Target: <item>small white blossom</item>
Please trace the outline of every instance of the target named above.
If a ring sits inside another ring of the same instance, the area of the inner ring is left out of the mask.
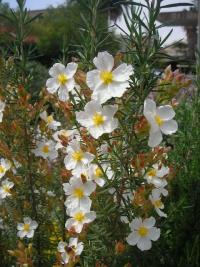
[[[105,102],[109,99],[113,97],[121,97],[129,86],[129,81],[130,77],[133,73],[133,67],[124,63],[119,66],[113,70],[114,66],[114,57],[107,52],[99,52],[96,58],[94,58],[93,62],[97,69],[88,72],[87,74],[86,81],[89,88],[93,91],[92,95],[92,99],[97,100],[101,103]]]
[[[68,260],[74,261],[76,256],[82,255],[81,254],[83,250],[83,242],[78,242],[78,238],[73,238],[73,237],[69,239],[69,243],[68,243],[61,241],[59,242],[57,250],[61,253],[61,259],[62,257],[63,264],[66,264],[70,261]]]
[[[145,174],[144,178],[147,180],[148,184],[153,184],[156,188],[162,187],[166,185],[166,179],[164,179],[165,176],[169,174],[169,167],[162,165],[161,166],[157,163],[156,163],[149,169],[148,170]]]
[[[84,173],[85,169],[88,165],[88,164],[92,162],[95,156],[92,154],[88,152],[85,152],[81,149],[80,144],[78,141],[74,140],[68,145],[67,150],[67,154],[64,160],[64,163],[67,170],[71,170],[76,169],[78,177],[81,173]]]
[[[58,157],[58,153],[55,148],[55,142],[51,140],[46,140],[42,141],[36,141],[36,149],[33,149],[32,151],[35,155],[35,156],[44,158],[45,159],[53,160],[57,158]]]
[[[130,226],[132,232],[129,235],[126,240],[127,240],[128,244],[132,246],[137,245],[138,248],[142,251],[148,250],[151,249],[152,245],[152,241],[155,241],[159,239],[160,235],[160,229],[155,227],[154,228],[155,222],[156,222],[154,217],[150,217],[143,220],[140,218],[136,218],[131,221]]]
[[[146,118],[150,126],[150,137],[149,135],[148,145],[151,147],[155,147],[159,145],[162,141],[163,137],[162,138],[162,133],[166,135],[170,135],[176,132],[178,128],[177,122],[173,119],[175,115],[175,113],[173,109],[170,105],[160,106],[161,107],[156,107],[156,103],[152,100],[150,99],[146,99],[144,103],[144,115]]]
[[[61,138],[66,138],[68,142],[72,141],[73,139],[80,140],[80,136],[77,130],[76,129],[68,130],[63,129],[59,131],[56,131],[53,135],[53,137],[56,142],[56,147],[55,145],[56,150],[65,148],[67,147],[63,146]]]
[[[57,130],[57,127],[61,126],[61,123],[58,121],[54,120],[53,115],[48,115],[46,111],[44,111],[40,114],[40,118],[45,121],[48,128],[53,130]]]
[[[77,64],[72,62],[73,63],[68,63],[66,67],[63,64],[59,63],[54,64],[52,68],[49,71],[49,73],[52,78],[49,78],[46,83],[47,89],[52,94],[58,91],[58,97],[60,101],[67,101],[69,98],[69,92],[73,90],[75,85],[74,76],[77,70],[78,65]]]
[[[149,197],[149,198],[151,201],[157,213],[160,217],[164,217],[166,218],[167,216],[168,215],[161,210],[164,209],[164,205],[162,201],[161,200],[160,191],[158,190],[156,191],[152,191],[152,193]]]
[[[91,201],[89,197],[91,194],[91,193],[95,191],[96,185],[91,181],[87,181],[84,183],[83,183],[81,178],[73,177],[72,177],[69,182],[70,183],[64,183],[63,186],[64,191],[67,196],[68,196],[65,202],[65,205],[67,209],[70,209],[79,207],[87,209],[90,209],[91,205]]]
[[[106,133],[110,133],[115,129],[117,128],[118,124],[118,120],[114,118],[113,117],[117,110],[116,106],[107,105],[109,106],[101,106],[98,101],[89,101],[85,106],[85,110],[80,112],[76,112],[76,118],[79,123],[83,126],[87,128],[90,134],[96,139],[98,139],[102,134]]]
[[[11,165],[9,161],[7,159],[1,158],[0,161],[0,178],[2,178],[5,174],[11,167]]]
[[[110,166],[106,165],[107,164],[102,164],[102,170],[98,165],[94,164],[90,164],[89,168],[88,169],[88,179],[92,180],[98,185],[101,187],[104,186],[105,182],[105,178],[104,180],[105,175],[105,173],[108,179],[112,179],[113,175],[113,171],[111,170]]]
[[[71,217],[66,222],[65,226],[69,231],[72,227],[78,233],[80,233],[82,231],[84,224],[87,224],[95,220],[96,218],[96,213],[93,211],[88,210],[90,209],[78,208],[74,208],[76,209],[71,209],[67,210],[68,215]]]
[[[15,183],[11,182],[7,179],[3,181],[2,181],[0,189],[0,199],[3,199],[7,197],[7,196],[11,196],[11,188],[13,188],[14,184]]]
[[[18,223],[17,226],[18,233],[17,234],[20,238],[24,238],[26,236],[28,238],[32,238],[34,236],[34,232],[37,227],[38,227],[38,223],[30,218],[31,217],[25,217],[23,220],[24,223]]]

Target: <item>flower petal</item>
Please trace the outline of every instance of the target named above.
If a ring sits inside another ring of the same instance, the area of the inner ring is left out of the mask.
[[[113,69],[114,63],[114,59],[112,55],[107,52],[99,52],[97,56],[98,57],[95,57],[93,61],[94,65],[98,68],[97,69],[101,70],[105,70],[110,71]]]
[[[127,243],[132,246],[136,245],[140,238],[137,232],[138,231],[133,231],[135,232],[130,233],[126,239]]]
[[[155,147],[159,145],[162,141],[163,137],[162,139],[162,134],[160,130],[159,130],[155,132],[150,131],[150,137],[149,135],[148,145],[151,147]]]
[[[141,251],[143,251],[151,249],[152,245],[151,239],[150,241],[148,238],[142,238],[138,241],[137,246]]]
[[[153,228],[149,229],[149,238],[154,241],[158,240],[160,236],[160,229],[159,229],[155,227],[151,227]]]
[[[169,120],[171,121],[167,121],[163,123],[163,124],[160,128],[163,133],[167,135],[170,135],[174,133],[178,130],[178,125],[176,121],[174,120]]]
[[[156,221],[154,217],[149,217],[151,218],[147,218],[143,221],[143,225],[148,228],[150,228],[154,226]]]
[[[171,120],[175,115],[175,113],[173,109],[170,105],[164,105],[166,106],[162,106],[158,107],[156,112],[159,117],[161,117],[161,119],[166,120]]]
[[[124,63],[120,65],[113,71],[114,79],[115,81],[119,81],[122,82],[129,80],[129,78],[133,73],[133,67],[130,65],[126,65],[128,64]]]

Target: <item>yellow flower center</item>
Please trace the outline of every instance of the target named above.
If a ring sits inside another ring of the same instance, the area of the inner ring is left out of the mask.
[[[79,222],[82,222],[85,218],[85,216],[83,212],[81,211],[80,211],[76,213],[74,217],[75,220]]]
[[[142,226],[138,229],[139,236],[140,235],[142,237],[146,237],[148,235],[149,231],[146,227]]]
[[[162,201],[159,199],[158,199],[153,202],[153,203],[156,208],[161,208],[162,206]]]
[[[76,197],[80,199],[84,196],[84,192],[82,188],[75,188],[73,192],[73,193],[75,196]]]
[[[3,188],[4,192],[9,193],[10,193],[10,188],[6,185],[4,185]]]
[[[81,161],[83,158],[83,153],[80,149],[80,151],[75,151],[72,155],[73,159],[77,161]]]
[[[156,170],[155,169],[151,169],[151,170],[147,172],[147,175],[153,177],[157,176],[156,175]]]
[[[5,172],[6,170],[1,164],[0,166],[0,172],[1,174]]]
[[[58,76],[58,80],[61,85],[65,85],[67,83],[68,79],[67,75],[65,74],[59,74]]]
[[[23,230],[27,232],[30,231],[30,226],[27,222],[26,224],[24,224],[23,228],[25,229]]]
[[[102,177],[103,176],[103,172],[102,171],[98,166],[95,171],[95,176],[98,177]]]
[[[49,124],[53,122],[54,120],[52,115],[51,115],[47,117],[47,123]]]
[[[104,116],[99,113],[96,112],[93,116],[93,121],[95,126],[98,126],[103,124],[105,120]]]
[[[103,79],[104,84],[108,85],[108,84],[112,83],[113,79],[113,75],[112,72],[108,71],[103,71],[100,73],[100,77],[102,81]]]
[[[44,145],[42,149],[43,152],[45,153],[49,153],[49,146],[48,145]]]
[[[162,118],[160,116],[156,115],[155,118],[156,123],[160,126],[162,126],[164,122]]]

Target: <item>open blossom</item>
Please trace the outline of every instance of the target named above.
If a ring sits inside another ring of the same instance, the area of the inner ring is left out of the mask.
[[[34,236],[34,232],[37,227],[38,227],[38,223],[30,218],[31,217],[26,217],[23,219],[23,223],[18,223],[17,226],[18,233],[17,234],[20,238],[24,238],[25,236],[29,238],[32,238]]]
[[[97,100],[101,103],[105,102],[109,99],[113,97],[121,97],[129,86],[129,79],[133,72],[133,67],[124,63],[119,66],[113,70],[114,66],[114,57],[107,52],[99,52],[96,58],[94,58],[93,62],[97,69],[88,72],[87,74],[86,81],[89,88],[93,91],[92,95],[92,99]]]
[[[71,217],[66,222],[65,227],[69,230],[74,228],[74,230],[78,233],[80,233],[82,231],[84,224],[87,224],[95,220],[96,218],[96,214],[94,211],[90,211],[90,209],[86,209],[82,207],[83,208],[78,207],[80,208],[71,209],[67,210],[68,215]]]
[[[170,105],[160,106],[161,107],[156,107],[156,103],[152,100],[150,99],[146,99],[144,103],[144,115],[146,118],[150,126],[150,133],[149,137],[148,144],[151,147],[155,147],[159,145],[162,141],[163,138],[161,134],[170,135],[176,132],[178,128],[177,122],[173,119],[175,115],[175,113],[173,109]]]
[[[163,195],[165,198],[168,194],[168,190],[164,187],[168,185],[166,184],[168,184],[166,180],[164,179],[162,186],[158,187],[159,188],[155,188],[152,190],[152,194],[154,192],[157,194]]]
[[[0,178],[2,178],[5,174],[11,167],[11,165],[9,161],[7,159],[1,158],[0,161]]]
[[[72,62],[73,63],[68,63],[66,67],[63,64],[59,63],[54,64],[52,68],[49,71],[51,78],[48,79],[46,83],[47,89],[52,94],[58,91],[58,97],[60,101],[67,101],[69,97],[69,92],[73,90],[75,85],[74,76],[77,70],[78,65],[77,64]]]
[[[156,162],[145,174],[145,178],[149,184],[153,184],[154,186],[158,188],[158,187],[162,187],[166,185],[166,179],[165,181],[164,177],[169,174],[169,167],[167,167],[163,165],[160,167],[161,166],[157,163]]]
[[[154,228],[155,222],[156,222],[154,217],[150,217],[143,220],[140,218],[134,218],[130,224],[131,231],[132,231],[126,239],[129,245],[130,244],[132,246],[137,245],[138,248],[142,251],[151,249],[152,245],[152,241],[157,241],[160,236],[160,229],[155,227]]]
[[[63,130],[56,131],[53,135],[53,137],[56,142],[56,147],[55,145],[56,150],[64,148],[66,148],[63,144],[63,140],[66,140],[67,142],[67,143],[71,141],[76,138],[76,140],[80,140],[80,136],[77,130],[75,129],[69,130],[61,129]]]
[[[89,132],[95,139],[99,138],[102,134],[106,133],[110,133],[115,129],[117,128],[118,124],[118,120],[114,118],[113,117],[117,110],[116,106],[107,105],[109,106],[101,106],[98,101],[92,101],[87,103],[85,107],[85,111],[77,112],[76,113],[76,118],[79,123],[83,126],[87,128]]]
[[[0,188],[0,199],[3,199],[7,197],[7,196],[11,196],[11,188],[13,188],[14,184],[15,183],[11,182],[7,179],[3,181],[2,182]]]
[[[83,242],[78,242],[78,238],[73,238],[73,237],[69,239],[69,243],[63,242],[64,241],[60,241],[57,248],[58,250],[61,254],[61,256],[63,264],[66,264],[70,261],[68,260],[75,261],[75,257],[81,255],[81,254],[83,250]]]
[[[44,111],[40,114],[40,118],[45,121],[48,128],[54,130],[58,129],[56,128],[62,125],[61,124],[61,123],[55,120],[54,121],[53,115],[48,115],[46,111]]]
[[[90,165],[88,169],[88,179],[92,180],[98,185],[101,187],[105,184],[105,178],[104,180],[105,175],[106,175],[108,179],[112,179],[113,175],[113,171],[111,170],[110,166],[106,164],[102,164],[101,169],[98,165],[94,164],[90,164]]]
[[[65,202],[65,206],[69,209],[74,208],[81,207],[90,209],[91,205],[91,201],[89,197],[91,194],[91,193],[95,191],[96,185],[91,181],[87,181],[84,183],[83,183],[81,178],[73,177],[72,177],[69,182],[70,183],[64,183],[63,186],[64,191],[67,196],[68,196]]]
[[[95,156],[92,154],[88,152],[85,152],[81,149],[80,144],[78,141],[74,140],[68,145],[67,150],[67,154],[64,160],[64,163],[67,170],[71,170],[76,169],[77,173],[77,175],[79,175],[84,172],[85,169],[88,164],[92,162]]]
[[[0,100],[0,124],[2,122],[3,116],[3,112],[5,108],[5,103],[4,102]]]
[[[35,155],[35,156],[44,158],[45,159],[53,160],[57,158],[58,154],[58,153],[55,148],[55,142],[51,140],[46,140],[44,141],[37,141],[36,144],[36,149],[33,149],[32,151]]]
[[[161,198],[160,191],[159,190],[155,191],[156,190],[152,191],[152,193],[149,197],[149,198],[153,205],[157,213],[160,217],[164,217],[166,218],[167,216],[168,215],[161,210],[164,209],[164,205],[162,201],[161,202]]]

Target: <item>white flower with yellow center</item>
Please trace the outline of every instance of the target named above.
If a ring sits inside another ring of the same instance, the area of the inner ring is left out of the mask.
[[[87,224],[95,220],[96,218],[96,214],[94,211],[90,211],[90,209],[78,208],[74,208],[76,209],[71,209],[67,210],[68,215],[71,217],[66,222],[65,226],[68,230],[73,229],[78,233],[79,233],[82,231],[84,224]]]
[[[1,158],[0,161],[0,178],[2,178],[5,174],[11,167],[11,165],[9,161],[7,159]]]
[[[56,145],[56,150],[66,148],[63,144],[63,141],[61,140],[66,139],[68,143],[69,142],[76,138],[76,140],[80,140],[80,136],[78,131],[76,129],[68,130],[63,129],[59,131],[58,131],[53,134],[53,137],[57,144]]]
[[[160,106],[161,107],[156,107],[156,103],[152,100],[150,99],[146,99],[144,103],[144,115],[146,118],[150,126],[150,133],[149,137],[148,144],[151,147],[155,147],[159,145],[162,141],[163,138],[161,134],[170,135],[174,133],[178,130],[178,126],[176,121],[172,119],[175,117],[175,113],[173,109],[170,105]]]
[[[155,222],[156,222],[154,217],[150,217],[143,220],[140,218],[133,219],[131,223],[130,224],[131,231],[132,231],[126,239],[129,245],[133,246],[137,245],[138,248],[142,251],[148,250],[151,249],[152,245],[152,241],[155,241],[159,239],[160,235],[160,229],[155,227],[154,228]]]
[[[80,144],[78,141],[74,140],[68,145],[67,150],[67,154],[64,160],[64,163],[67,170],[71,170],[75,169],[78,176],[82,173],[84,173],[86,167],[88,167],[88,164],[92,162],[95,157],[94,155],[88,152],[85,152],[81,149]]]
[[[58,153],[55,148],[55,142],[51,140],[46,140],[44,141],[37,141],[36,144],[36,149],[33,149],[32,151],[35,155],[35,156],[44,158],[45,159],[53,160],[57,158],[58,157]]]
[[[4,102],[0,100],[0,124],[2,122],[3,116],[3,112],[5,108],[5,103]]]
[[[161,210],[164,209],[164,205],[161,199],[161,197],[160,193],[162,193],[159,190],[155,191],[156,190],[152,191],[152,193],[149,197],[149,198],[153,205],[157,213],[160,217],[164,217],[166,218],[167,216],[168,215]]]
[[[95,164],[90,164],[90,165],[87,172],[88,174],[88,179],[92,180],[98,185],[101,187],[103,187],[105,183],[105,177],[106,175],[108,179],[112,179],[113,175],[113,171],[111,169],[109,165],[103,164],[101,167]]]
[[[7,197],[7,196],[11,196],[11,188],[13,188],[14,184],[15,183],[11,182],[7,179],[5,180],[1,183],[0,192],[0,199],[3,199]]]
[[[76,256],[82,255],[81,254],[83,250],[83,242],[78,242],[78,238],[73,238],[73,237],[69,239],[69,243],[68,243],[61,241],[59,243],[57,248],[58,250],[61,254],[61,256],[63,264],[66,264],[70,261],[68,260],[74,261]]]
[[[55,120],[54,121],[53,115],[48,115],[46,111],[44,111],[40,114],[40,118],[45,121],[48,128],[53,130],[57,130],[57,127],[61,126],[61,123]]]
[[[31,217],[26,217],[23,219],[24,223],[18,223],[17,226],[18,233],[17,234],[20,238],[24,238],[26,236],[28,238],[32,238],[34,236],[34,232],[37,227],[38,227],[38,223],[30,218]]]
[[[84,111],[78,112],[76,112],[76,118],[79,123],[83,126],[87,128],[90,134],[96,139],[98,139],[102,134],[106,133],[110,133],[115,129],[117,128],[118,124],[118,120],[112,117],[114,116],[114,115],[117,111],[117,106],[110,106],[112,105],[105,106],[101,106],[98,101],[91,101],[86,104]]]
[[[58,97],[60,101],[67,101],[69,98],[69,92],[73,90],[75,85],[74,76],[77,70],[78,65],[77,64],[72,62],[73,63],[68,63],[66,67],[63,64],[59,63],[54,64],[52,68],[49,71],[49,73],[52,78],[49,78],[46,83],[47,89],[52,94],[58,91]]]
[[[84,183],[83,183],[81,178],[73,177],[72,177],[69,182],[70,183],[65,183],[64,182],[63,187],[65,194],[66,195],[68,196],[65,202],[65,205],[67,209],[70,209],[79,207],[87,209],[90,209],[91,205],[91,201],[89,197],[91,194],[91,193],[95,191],[96,187],[95,183],[94,183],[91,181],[87,181]]]
[[[133,67],[124,63],[119,66],[113,70],[114,66],[114,57],[107,52],[99,52],[96,58],[94,58],[93,62],[97,69],[88,72],[86,79],[87,84],[90,89],[93,90],[92,99],[97,100],[101,103],[105,102],[109,99],[113,97],[121,97],[129,86],[129,81],[130,77],[133,73]]]
[[[169,167],[163,166],[165,165],[154,164],[150,169],[149,168],[145,174],[144,178],[147,180],[148,184],[153,184],[156,188],[163,187],[166,185],[166,179],[164,179],[165,176],[169,174]]]

